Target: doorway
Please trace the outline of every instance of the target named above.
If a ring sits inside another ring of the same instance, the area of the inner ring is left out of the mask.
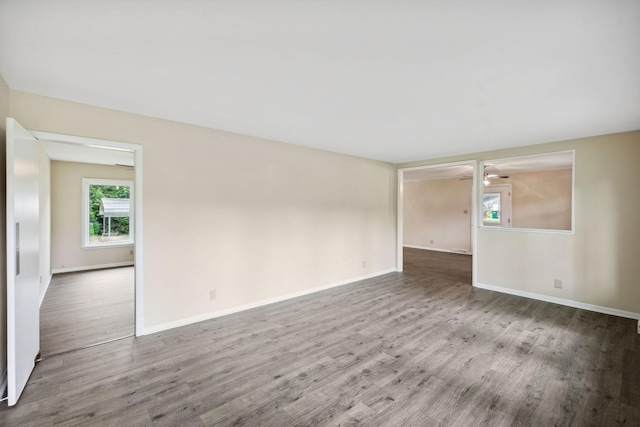
[[[459,162],[398,169],[398,194],[397,267],[398,271],[404,271],[406,254],[410,254],[409,259],[415,259],[414,251],[428,251],[455,258],[457,256],[467,257],[471,255],[472,271],[471,284],[475,283],[475,259],[472,255],[475,251],[477,219],[477,179],[476,175],[477,161]],[[425,259],[439,258],[437,256],[418,258]]]
[[[39,307],[51,277],[50,257],[51,253],[50,238],[50,160],[43,148],[42,141],[53,141],[64,147],[83,147],[87,149],[107,149],[133,154],[135,166],[135,189],[138,196],[134,201],[135,241],[134,261],[137,266],[135,270],[135,335],[142,335],[144,323],[142,308],[143,282],[144,275],[142,250],[143,246],[142,207],[142,147],[136,144],[109,141],[27,130],[12,118],[7,118],[6,147],[6,178],[7,212],[6,216],[7,268],[7,397],[9,407],[16,404],[31,374],[40,350],[40,316]]]
[[[482,211],[483,225],[485,226],[512,227],[511,208],[511,184],[501,184],[499,185],[488,185],[484,187],[482,202],[483,212]]]
[[[94,280],[101,281],[98,277],[103,268],[127,267],[134,265],[127,273],[120,274],[119,282],[129,280],[132,284],[133,300],[133,332],[136,337],[144,334],[143,303],[143,281],[144,275],[143,256],[143,211],[142,207],[143,187],[143,179],[142,146],[135,144],[35,131],[30,131],[43,146],[49,157],[52,161],[72,162],[76,164],[88,164],[98,168],[102,165],[109,165],[113,168],[130,169],[133,175],[132,192],[135,196],[130,206],[132,243],[124,249],[132,255],[132,262],[121,262],[111,259],[104,261],[97,261],[100,249],[89,248],[77,241],[71,242],[78,250],[86,253],[93,257],[89,265],[93,267],[87,273],[95,270],[94,274],[87,274],[86,277],[94,276]],[[86,269],[67,264],[63,261],[58,265],[52,265],[52,272],[70,275]],[[90,225],[83,224],[84,220],[79,220],[74,229],[88,233]],[[50,285],[55,284],[55,275]],[[69,276],[65,278],[61,276],[60,279],[69,280]],[[122,277],[132,276],[131,280]],[[81,213],[75,213],[83,216],[86,212]],[[108,270],[102,272],[107,275]],[[73,280],[80,279],[76,276]]]
[[[88,347],[134,335],[134,236],[135,228],[132,206],[135,202],[133,153],[94,148],[79,147],[48,141],[39,141],[50,159],[50,206],[51,252],[50,263],[53,276],[40,305],[40,352],[43,357]]]

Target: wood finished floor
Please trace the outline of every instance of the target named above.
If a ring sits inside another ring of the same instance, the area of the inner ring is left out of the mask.
[[[18,406],[0,409],[1,426],[85,426],[92,425],[225,426],[230,425],[303,426],[311,425],[424,426],[528,425],[535,426],[640,426],[640,341],[635,321],[469,287],[471,257],[407,249],[405,273],[395,273],[260,308],[140,338],[131,338],[44,359],[36,368]]]
[[[114,339],[134,335],[134,267],[117,268],[60,274],[55,274],[43,301],[40,312],[41,346],[41,354],[45,356],[82,348]]]

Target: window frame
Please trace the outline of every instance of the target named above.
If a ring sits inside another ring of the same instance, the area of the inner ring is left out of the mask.
[[[134,196],[134,180],[125,180],[94,178],[82,178],[82,213],[83,217],[82,224],[82,249],[94,249],[133,246],[135,243],[135,229]],[[121,241],[91,244],[89,232],[89,212],[90,190],[90,185],[113,186],[125,186],[129,187],[130,210],[129,221],[129,239],[125,241]]]
[[[571,154],[571,216],[570,214],[571,226],[569,229],[528,228],[520,227],[514,227],[512,223],[510,227],[490,225],[485,224],[483,220],[482,209],[482,204],[484,187],[478,186],[478,195],[477,199],[478,207],[477,217],[479,230],[493,230],[515,232],[534,233],[557,234],[575,234],[576,208],[576,150],[570,148],[569,150],[547,151],[517,156],[487,159],[479,161],[479,171],[484,171],[485,166],[489,163],[494,163],[507,160],[534,158],[544,156],[549,156],[567,154]],[[528,172],[527,169],[522,172]]]

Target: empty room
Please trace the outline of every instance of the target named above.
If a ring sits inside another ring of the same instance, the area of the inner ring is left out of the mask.
[[[640,2],[627,0],[548,4],[529,2],[349,1],[340,3],[279,1],[0,1],[0,134],[3,172],[0,316],[0,426],[84,426],[365,425],[380,426],[558,425],[579,426],[640,425],[640,190]]]

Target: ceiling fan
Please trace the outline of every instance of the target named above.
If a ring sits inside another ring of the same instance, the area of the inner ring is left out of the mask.
[[[491,179],[506,179],[510,177],[507,175],[491,174],[485,173],[484,176],[483,180],[484,186],[487,186],[491,184]]]
[[[133,170],[135,169],[133,165],[131,165],[115,163],[114,166],[122,167],[126,169],[127,170]]]
[[[494,179],[505,179],[509,178],[509,175],[492,174],[486,173],[484,175],[485,178]]]
[[[492,184],[491,183],[490,179],[505,179],[509,178],[509,175],[502,175],[498,173],[489,173],[488,170],[490,168],[496,169],[489,165],[485,165],[484,170],[483,182],[485,186]],[[464,176],[459,179],[464,180],[472,179],[472,176]]]

